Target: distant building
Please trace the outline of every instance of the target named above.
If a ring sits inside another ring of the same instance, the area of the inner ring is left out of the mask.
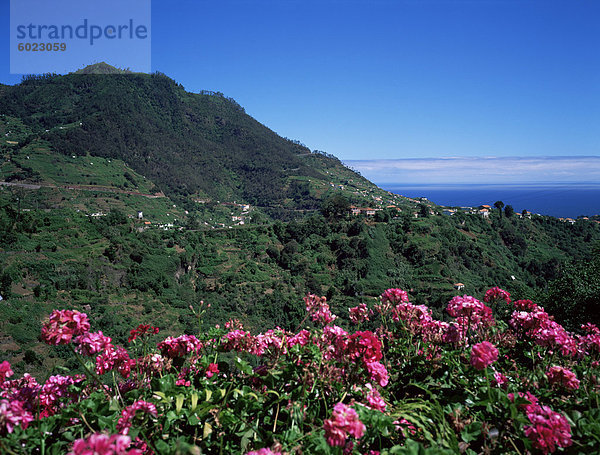
[[[455,283],[454,286],[454,288],[460,291],[460,290],[464,289],[464,286],[466,286],[462,283]]]
[[[377,211],[381,210],[382,209],[370,208],[364,208],[352,206],[350,208],[350,213],[353,215],[359,215],[374,216]]]
[[[142,211],[138,211],[137,214],[137,218],[139,219],[143,219],[143,213]]]

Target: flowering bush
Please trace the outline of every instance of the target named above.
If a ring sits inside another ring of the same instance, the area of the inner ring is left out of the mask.
[[[471,352],[470,362],[472,366],[479,370],[483,370],[490,365],[495,362],[498,358],[498,351],[494,345],[487,341],[482,342],[477,344],[472,347]]]
[[[437,320],[428,306],[412,304],[406,291],[387,289],[381,297],[349,309],[349,322],[333,314],[325,298],[312,295],[305,297],[306,318],[296,331],[277,327],[254,335],[234,319],[205,333],[189,334],[157,340],[158,328],[143,323],[130,331],[130,349],[114,345],[111,338],[100,332],[91,332],[87,315],[73,310],[54,310],[42,326],[42,340],[51,345],[64,345],[81,364],[80,375],[53,374],[40,384],[28,374],[15,379],[10,363],[0,362],[0,453],[138,454],[231,453],[256,454],[330,453],[339,454],[476,454],[595,453],[600,431],[599,385],[600,371],[600,329],[591,324],[583,325],[581,334],[569,333],[541,307],[528,300],[511,301],[509,293],[494,287],[485,294],[484,303],[471,296],[456,296],[447,304],[445,320]],[[364,330],[351,331],[359,323]]]

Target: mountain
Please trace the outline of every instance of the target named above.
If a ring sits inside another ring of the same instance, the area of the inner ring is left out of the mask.
[[[100,62],[86,66],[87,67],[75,71],[75,74],[132,74],[131,70],[117,68],[108,64],[104,62]]]
[[[247,114],[238,103],[218,92],[189,93],[179,84],[162,74],[131,73],[100,63],[66,75],[29,76],[16,86],[3,86],[0,92],[0,112],[20,121],[26,134],[19,142],[20,148],[36,140],[38,145],[63,156],[93,156],[121,160],[138,173],[156,184],[166,195],[179,200],[195,198],[244,202],[273,209],[317,209],[332,183],[332,175],[355,189],[349,179],[362,188],[377,189],[372,184],[343,166],[336,158],[312,152],[303,144],[279,136]]]

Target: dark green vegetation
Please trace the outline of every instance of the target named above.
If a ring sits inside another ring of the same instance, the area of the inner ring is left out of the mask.
[[[369,182],[344,168],[337,159],[312,152],[298,142],[282,138],[249,116],[239,104],[220,93],[206,92],[195,94],[186,92],[183,87],[164,75],[135,73],[95,74],[99,71],[106,72],[106,67],[62,76],[54,75],[25,78],[18,86],[0,86],[0,112],[17,124],[6,139],[18,142],[21,150],[29,144],[69,157],[91,156],[122,160],[135,171],[151,180],[168,195],[191,205],[190,196],[220,200],[244,202],[273,209],[318,209],[320,196],[329,185],[328,167],[365,185]],[[13,170],[21,180],[36,177],[23,166]]]
[[[89,314],[121,344],[136,324],[151,321],[167,333],[191,332],[197,326],[188,308],[203,300],[212,305],[205,318],[206,327],[231,317],[242,319],[252,331],[278,325],[292,330],[303,315],[297,296],[310,292],[328,296],[338,314],[392,286],[408,289],[415,303],[429,303],[441,317],[441,309],[455,293],[479,294],[491,286],[501,286],[521,298],[538,297],[549,289],[547,305],[573,329],[581,320],[598,322],[598,268],[591,269],[594,243],[600,241],[600,228],[593,221],[579,220],[573,226],[548,217],[518,219],[507,206],[494,208],[488,221],[475,214],[438,215],[439,207],[390,195],[340,164],[339,160],[280,137],[244,113],[238,104],[220,94],[192,94],[161,74],[72,74],[64,76],[32,77],[15,87],[0,86],[0,180],[12,184],[0,186],[0,321],[0,353],[20,371],[46,371],[60,361],[36,343],[41,321],[53,308],[76,308]],[[372,218],[354,217],[347,214],[350,204],[382,208]],[[454,283],[464,283],[464,290],[454,290]]]
[[[591,259],[591,244],[600,239],[598,227],[584,220],[572,225],[537,216],[530,220],[498,218],[490,222],[475,215],[415,219],[406,215],[385,223],[356,218],[327,219],[318,214],[297,222],[250,225],[218,230],[163,230],[154,228],[138,231],[143,221],[130,219],[116,209],[104,217],[93,218],[69,209],[18,211],[17,203],[3,200],[0,210],[0,293],[4,298],[0,311],[3,356],[19,370],[47,369],[59,360],[47,356],[45,348],[37,343],[41,320],[53,308],[75,308],[94,316],[101,330],[109,331],[123,344],[130,329],[139,323],[151,321],[167,333],[195,333],[198,324],[189,309],[203,300],[211,305],[204,319],[205,328],[231,317],[240,318],[253,332],[275,326],[294,329],[304,314],[296,296],[310,292],[328,296],[337,314],[344,315],[346,308],[379,295],[381,288],[398,287],[409,289],[414,303],[428,303],[440,317],[447,301],[458,292],[452,287],[457,281],[466,284],[461,293],[479,293],[496,284],[521,297],[533,297],[557,279],[551,290],[568,288],[570,268],[562,275],[564,265],[572,258]],[[589,293],[585,311],[580,306],[569,322],[584,320],[597,322],[597,295]]]

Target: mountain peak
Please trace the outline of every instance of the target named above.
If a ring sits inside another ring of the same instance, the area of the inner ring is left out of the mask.
[[[94,63],[76,71],[75,70],[75,74],[130,74],[133,72],[128,69],[121,69],[108,64],[104,62]]]

